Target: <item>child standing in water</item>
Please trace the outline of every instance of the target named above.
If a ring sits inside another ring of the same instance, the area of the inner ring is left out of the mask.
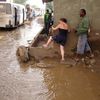
[[[59,30],[59,33],[55,36],[50,36],[50,37],[46,44],[42,45],[45,47],[49,47],[48,46],[52,41],[54,41],[60,45],[61,57],[61,61],[65,61],[65,57],[64,56],[65,52],[64,48],[65,49],[64,47],[66,43],[68,31],[68,27],[67,20],[65,18],[61,18],[59,21],[59,23],[56,27],[52,27],[52,30],[56,31],[54,30]]]

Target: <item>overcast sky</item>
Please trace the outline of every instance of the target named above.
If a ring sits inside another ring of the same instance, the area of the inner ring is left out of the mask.
[[[41,8],[44,8],[44,3],[43,5],[42,0],[27,0],[26,4],[27,3],[31,5],[35,5]]]

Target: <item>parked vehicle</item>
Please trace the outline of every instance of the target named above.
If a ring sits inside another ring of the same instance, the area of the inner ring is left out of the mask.
[[[17,27],[22,24],[23,24],[26,19],[26,11],[24,6],[19,4],[14,3],[0,2],[0,27],[9,28]]]

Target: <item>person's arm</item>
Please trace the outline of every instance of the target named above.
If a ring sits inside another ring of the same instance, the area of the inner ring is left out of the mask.
[[[52,30],[54,30],[54,31],[60,28],[60,25],[58,25],[55,27],[52,26]]]

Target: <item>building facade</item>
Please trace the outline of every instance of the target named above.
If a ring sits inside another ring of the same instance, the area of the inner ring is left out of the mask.
[[[81,8],[82,8],[86,9],[87,13],[87,15],[90,19],[91,27],[95,30],[100,30],[100,12],[99,14],[100,8],[100,0],[54,0],[54,2],[55,16],[56,22],[59,18],[64,17],[66,17],[71,25],[73,27],[74,27],[78,24],[79,20],[79,12]]]
[[[91,32],[90,35],[93,34],[97,33],[95,32],[100,33],[100,12],[99,14],[100,8],[100,0],[54,0],[54,8],[55,22],[57,23],[59,19],[63,17],[67,18],[69,24],[71,28],[76,28],[80,20],[80,18],[79,13],[81,8],[82,8],[86,9],[87,13],[87,17],[88,16],[90,20],[91,30],[92,34]],[[77,42],[77,35],[74,33],[73,32],[69,33],[69,34],[66,46],[66,53],[68,53],[69,54],[72,48],[74,48]]]

